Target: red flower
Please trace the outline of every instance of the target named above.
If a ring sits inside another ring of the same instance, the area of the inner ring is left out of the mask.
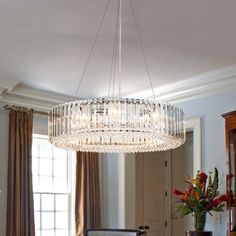
[[[210,179],[208,184],[208,175],[204,172],[198,171],[195,179],[190,179],[188,176],[185,181],[187,185],[185,190],[182,192],[178,190],[174,190],[173,194],[174,194],[177,200],[176,202],[179,204],[176,208],[179,213],[183,216],[187,214],[196,210],[208,212],[215,211],[224,211],[224,203],[228,201],[229,197],[232,197],[224,194],[220,195],[218,191],[217,192],[218,186],[218,171],[215,167],[214,182],[212,181],[212,177],[210,173]],[[216,179],[217,183],[214,183]],[[188,209],[188,211],[185,210]]]
[[[212,204],[213,207],[217,206],[223,202],[223,201],[227,201],[228,199],[229,198],[225,195],[223,195],[219,197],[214,200]]]
[[[213,201],[212,205],[213,207],[217,206],[222,203],[222,201],[220,197],[218,198],[217,198]]]
[[[180,191],[175,189],[173,193],[178,196],[185,195],[184,193]]]
[[[206,183],[207,178],[208,176],[203,172],[201,172],[199,173],[200,181],[201,184]]]
[[[228,198],[225,194],[220,197],[220,198],[222,202],[224,201],[228,201]]]

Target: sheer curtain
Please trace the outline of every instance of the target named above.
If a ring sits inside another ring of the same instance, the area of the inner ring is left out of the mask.
[[[8,156],[8,181],[7,204],[7,223],[6,236],[35,236],[34,218],[33,199],[32,182],[31,159],[32,138],[32,134],[33,116],[32,111],[25,108],[15,107],[10,108],[9,121],[9,133]]]
[[[97,153],[90,153],[78,152],[77,155],[76,178],[76,200],[75,204],[76,236],[84,236],[84,229],[96,228],[100,228],[100,192],[99,169],[99,157]]]

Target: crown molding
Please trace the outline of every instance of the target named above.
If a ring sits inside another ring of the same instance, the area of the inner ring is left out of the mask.
[[[219,92],[219,91],[223,91],[231,89],[236,89],[236,65],[232,65],[226,67],[205,73],[182,81],[174,83],[164,86],[154,88],[154,92],[158,100],[160,100],[174,103],[200,97]],[[128,97],[136,98],[140,98],[153,99],[153,94],[151,88],[150,90],[142,91],[131,95]]]
[[[14,80],[4,79],[0,78],[0,88],[3,88],[9,90],[13,89],[19,82],[19,81]]]
[[[13,89],[9,90],[4,90],[0,96],[0,100],[5,104],[22,106],[32,108],[36,110],[48,112],[50,108],[58,104],[76,100],[76,98],[71,96],[63,95],[61,94],[48,91],[36,89],[25,85],[21,83],[18,83]]]
[[[236,65],[226,67],[216,70],[194,77],[175,83],[155,88],[154,91],[158,100],[174,103],[194,99],[212,94],[229,90],[236,89]],[[41,90],[24,85],[18,81],[4,80],[0,79],[0,101],[4,104],[24,106],[42,111],[49,111],[49,109],[58,104],[76,100],[78,99],[75,97],[60,94],[49,91]],[[138,93],[132,94],[126,97],[133,98],[140,98],[153,99],[152,91],[151,90],[142,91]]]
[[[0,78],[0,100],[2,96],[2,95],[5,91],[9,91],[13,89],[19,82],[19,81],[12,80],[6,79],[4,79]]]
[[[9,95],[18,96],[27,98],[32,99],[53,103],[57,104],[62,103],[63,103],[75,100],[76,98],[71,96],[65,95],[62,94],[49,91],[42,90],[31,87],[28,86],[22,83],[20,83],[12,90],[7,93]]]

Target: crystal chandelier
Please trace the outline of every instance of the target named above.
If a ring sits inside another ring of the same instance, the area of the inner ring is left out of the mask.
[[[173,105],[156,101],[154,92],[150,76],[149,77],[150,84],[153,92],[154,99],[150,100],[144,99],[132,99],[120,97],[120,80],[119,83],[119,96],[115,97],[113,91],[113,96],[108,96],[108,98],[100,98],[74,101],[56,106],[51,109],[49,113],[49,138],[50,142],[58,147],[70,150],[104,153],[121,152],[129,153],[139,152],[162,151],[177,148],[185,142],[185,135],[184,114],[181,109]],[[121,70],[121,0],[118,0],[118,9],[115,41],[118,49],[113,51],[113,59],[116,58],[116,51],[119,51],[119,73]],[[85,71],[91,56],[93,50],[110,1],[108,1],[106,9],[92,48],[89,55],[84,71]],[[143,48],[141,42],[141,38],[139,34],[140,42],[148,73],[149,71]],[[137,21],[133,10],[134,19],[137,27]],[[83,77],[82,77],[79,83],[80,86]],[[113,62],[113,71],[115,64]],[[115,83],[114,79],[113,88]]]

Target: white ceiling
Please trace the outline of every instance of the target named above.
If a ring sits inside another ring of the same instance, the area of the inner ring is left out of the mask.
[[[94,38],[106,6],[107,0],[33,0],[0,0],[0,79],[20,81],[29,86],[36,88],[74,96]],[[154,86],[157,87],[181,81],[191,77],[230,65],[236,64],[236,16],[235,12],[236,6],[236,0],[132,0],[140,28],[144,47],[147,57]],[[112,47],[117,7],[117,0],[112,0],[105,21],[78,95],[80,97],[107,96],[112,53]],[[122,95],[136,93],[149,88],[145,66],[137,38],[137,33],[128,0],[123,0],[123,50]]]

